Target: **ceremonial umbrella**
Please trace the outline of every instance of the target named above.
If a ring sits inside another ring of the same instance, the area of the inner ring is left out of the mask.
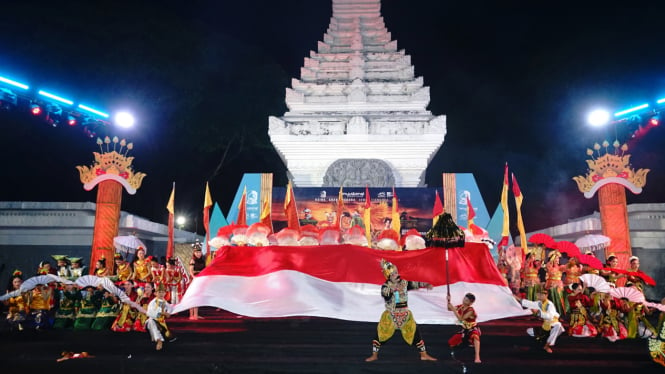
[[[133,257],[136,251],[139,247],[146,248],[145,244],[139,239],[133,235],[129,235],[127,236],[120,236],[114,237],[113,241],[116,252],[122,255],[125,260],[130,261]]]
[[[542,244],[546,246],[544,247],[550,248],[554,248],[555,240],[550,236],[546,234],[542,233],[536,233],[531,236],[528,240],[530,242],[536,244]]]
[[[567,241],[559,241],[554,243],[554,249],[556,249],[563,253],[565,253],[570,257],[578,257],[578,259],[581,255],[579,248],[574,243]]]
[[[610,238],[606,236],[602,235],[592,234],[587,234],[576,240],[575,243],[579,249],[584,251],[589,250],[595,252],[601,249],[604,249],[608,247],[610,243]]]
[[[646,274],[642,272],[627,272],[627,275],[635,277],[642,279],[647,285],[654,286],[656,285],[656,281],[652,278]]]
[[[644,295],[638,289],[631,287],[617,287],[609,289],[609,293],[612,297],[620,299],[625,299],[631,302],[641,303],[645,301]]]

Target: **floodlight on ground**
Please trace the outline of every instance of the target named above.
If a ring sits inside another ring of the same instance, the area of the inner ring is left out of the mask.
[[[0,77],[0,82],[2,82],[6,84],[26,90],[30,89],[29,88],[29,86],[27,85],[8,78],[1,76]]]
[[[601,109],[597,109],[590,112],[587,118],[587,122],[591,125],[595,127],[604,126],[609,122],[610,116],[609,112],[605,110]]]
[[[120,127],[125,128],[132,128],[135,123],[135,118],[130,113],[122,111],[123,112],[118,112],[115,116],[115,124]]]

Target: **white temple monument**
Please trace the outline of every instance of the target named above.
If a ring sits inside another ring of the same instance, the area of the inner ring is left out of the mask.
[[[446,133],[446,116],[435,116],[426,109],[430,99],[429,88],[423,86],[423,77],[414,77],[414,68],[404,50],[399,50],[385,26],[380,11],[380,0],[332,0],[333,12],[329,27],[318,47],[318,52],[311,51],[301,70],[301,79],[292,79],[292,88],[287,88],[285,101],[289,111],[279,118],[271,116],[269,120],[269,134],[271,141],[285,163],[295,187],[363,187],[368,184],[373,187],[415,187],[424,186],[425,171],[432,158],[443,143]]]

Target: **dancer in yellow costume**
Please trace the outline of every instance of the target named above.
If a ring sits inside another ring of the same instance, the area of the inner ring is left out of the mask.
[[[414,345],[414,342],[420,353],[420,359],[426,361],[434,361],[438,360],[427,353],[424,341],[422,340],[412,313],[408,308],[408,289],[426,288],[431,289],[432,285],[422,282],[414,282],[401,279],[396,266],[389,262],[382,259],[381,264],[386,281],[382,286],[381,293],[385,301],[385,305],[386,309],[381,316],[377,329],[377,335],[372,343],[373,346],[372,355],[364,360],[369,362],[378,360],[378,353],[382,344],[384,344],[391,338],[396,330],[400,330],[403,338],[409,345]]]

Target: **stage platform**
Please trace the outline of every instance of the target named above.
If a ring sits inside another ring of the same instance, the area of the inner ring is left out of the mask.
[[[296,318],[262,319],[245,317],[208,307],[200,309],[202,320],[190,321],[184,313],[169,319],[169,325],[177,336],[176,341],[166,344],[162,351],[156,351],[147,333],[130,332],[53,330],[39,331],[8,331],[5,324],[0,332],[0,366],[3,373],[32,372],[57,373],[184,373],[381,373],[463,373],[463,366],[450,357],[446,340],[459,329],[455,326],[419,325],[430,355],[438,358],[439,362],[421,362],[415,348],[407,346],[398,334],[381,349],[379,362],[365,363],[364,359],[371,354],[371,341],[375,334],[376,324],[317,318]],[[456,357],[464,362],[468,373],[533,373],[544,374],[603,373],[664,373],[663,368],[652,361],[648,352],[646,340],[627,340],[613,343],[601,338],[573,338],[565,335],[560,338],[552,354],[547,354],[525,334],[526,328],[540,324],[529,316],[482,323],[481,365],[473,364],[473,348],[463,348]],[[95,357],[56,362],[62,351],[88,352]]]

